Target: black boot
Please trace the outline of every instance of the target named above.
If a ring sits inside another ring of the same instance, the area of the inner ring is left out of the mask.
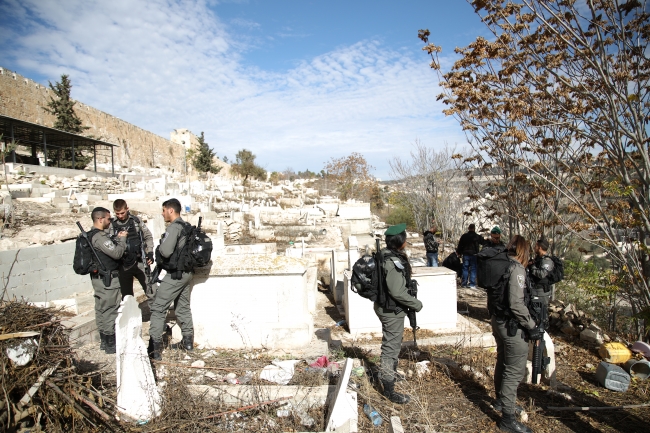
[[[104,334],[105,340],[105,353],[108,354],[115,354],[116,352],[116,338],[115,334]]]
[[[181,347],[187,351],[192,351],[194,350],[193,341],[193,334],[187,334],[189,335],[184,335],[182,336]]]
[[[391,402],[399,404],[407,404],[410,400],[410,396],[403,394],[397,393],[394,388],[396,383],[393,381],[390,382],[382,380],[382,383],[384,388],[383,395],[388,398]]]
[[[529,428],[523,424],[517,421],[514,414],[503,413],[502,418],[498,426],[500,430],[515,433],[533,433],[533,431]]]
[[[150,337],[150,340],[148,350],[148,354],[151,359],[158,361],[162,361],[162,358],[163,344],[162,340],[158,341],[157,341]]]
[[[398,362],[398,360],[397,360],[395,361],[394,362],[393,371],[394,373],[395,381],[398,382],[404,381],[406,379],[404,375],[400,373],[397,372]]]
[[[493,404],[492,406],[495,411],[502,411],[503,409],[503,404],[501,398],[497,398]],[[523,407],[516,405],[515,408],[515,415],[520,416],[524,411]]]
[[[106,337],[104,333],[100,332],[99,331],[100,341],[100,350],[105,350],[106,346]]]

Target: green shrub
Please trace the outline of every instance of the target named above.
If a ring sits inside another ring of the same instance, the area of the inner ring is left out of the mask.
[[[391,206],[388,214],[386,218],[386,224],[393,225],[403,223],[407,223],[407,228],[411,230],[415,230],[415,223],[412,212],[404,206],[399,205]]]

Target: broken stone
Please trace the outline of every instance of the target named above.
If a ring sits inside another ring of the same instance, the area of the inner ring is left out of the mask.
[[[590,343],[598,344],[599,345],[603,343],[604,341],[602,334],[600,332],[589,329],[584,329],[580,334],[580,340]]]
[[[567,335],[577,335],[578,333],[574,326],[570,321],[565,321],[560,330],[563,333]]]

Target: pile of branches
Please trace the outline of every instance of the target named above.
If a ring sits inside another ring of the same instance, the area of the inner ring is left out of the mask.
[[[0,430],[9,432],[38,431],[58,432],[73,431],[120,430],[105,410],[106,403],[115,405],[115,401],[104,396],[93,387],[93,377],[78,374],[69,340],[69,332],[60,322],[59,311],[51,308],[39,308],[20,301],[3,301],[0,305],[0,348],[1,352]]]

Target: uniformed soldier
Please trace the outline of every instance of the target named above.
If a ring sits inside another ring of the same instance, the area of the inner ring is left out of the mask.
[[[541,304],[541,308],[548,309],[548,304],[553,298],[553,287],[549,282],[547,277],[555,269],[555,264],[548,254],[549,244],[545,238],[542,238],[536,242],[534,249],[536,257],[529,262],[528,272],[531,282],[532,301]],[[548,348],[553,346],[553,342],[547,331],[543,334],[544,344],[544,351],[543,356],[549,357]],[[550,365],[547,365],[542,372],[544,378],[553,384],[556,379],[554,371],[551,371]],[[532,359],[533,348],[531,343],[529,350],[529,359]],[[544,324],[544,329],[548,329],[549,325],[548,320]]]
[[[385,231],[387,248],[381,251],[384,258],[383,270],[388,294],[385,305],[374,304],[374,310],[382,324],[382,339],[379,376],[384,388],[383,394],[392,402],[400,404],[408,403],[411,398],[407,395],[395,392],[396,372],[404,331],[404,319],[407,313],[405,309],[409,308],[419,312],[422,308],[422,302],[407,293],[407,286],[411,279],[412,270],[407,257],[404,252],[406,244],[406,224],[400,224],[390,227]]]
[[[536,256],[528,268],[532,284],[532,295],[537,298],[546,306],[552,298],[552,287],[549,283],[547,277],[554,268],[553,260],[548,256],[549,245],[548,241],[543,238],[538,240],[534,248],[534,251]]]
[[[530,288],[524,264],[528,263],[530,246],[522,236],[516,234],[506,247],[512,263],[509,269],[510,273],[506,300],[507,305],[496,308],[492,305],[488,306],[490,311],[508,311],[507,316],[499,316],[497,312],[491,316],[491,323],[493,332],[497,345],[497,358],[494,376],[494,385],[497,398],[493,406],[496,410],[501,410],[503,415],[498,427],[502,430],[512,432],[533,432],[528,427],[518,422],[515,417],[515,411],[523,410],[516,405],[517,387],[525,376],[528,351],[528,339],[534,340],[540,339],[542,333],[531,316],[528,307],[528,300]]]
[[[127,234],[127,249],[121,261],[119,269],[119,278],[122,297],[129,295],[133,296],[133,278],[136,277],[149,299],[153,299],[153,293],[148,293],[147,286],[147,278],[145,272],[145,260],[147,265],[151,265],[154,261],[153,254],[153,238],[151,233],[147,227],[140,218],[130,214],[128,206],[125,200],[121,199],[114,200],[113,206],[115,217],[112,221],[110,229],[112,235],[125,230]],[[141,232],[144,243],[146,257],[142,257],[141,239],[140,234]]]
[[[126,249],[126,232],[119,233],[115,238],[110,237],[107,230],[110,224],[110,210],[98,206],[92,212],[93,228],[88,233],[92,247],[96,252],[100,262],[97,267],[99,271],[90,274],[92,285],[94,290],[96,323],[100,336],[101,341],[100,348],[108,354],[116,353],[115,324],[121,299],[120,284],[118,273],[119,260]],[[110,280],[110,285],[104,284]],[[110,277],[105,276],[110,273]]]
[[[162,206],[162,214],[165,222],[170,223],[162,237],[156,253],[157,265],[166,271],[156,292],[155,299],[151,306],[150,333],[151,342],[150,353],[151,357],[156,360],[162,360],[163,336],[165,329],[165,320],[167,311],[173,301],[177,322],[181,328],[182,336],[181,346],[188,351],[193,350],[193,324],[190,306],[190,296],[193,271],[185,271],[177,269],[174,266],[185,242],[185,238],[181,235],[185,223],[180,216],[181,208],[180,202],[173,198],[164,202]]]

